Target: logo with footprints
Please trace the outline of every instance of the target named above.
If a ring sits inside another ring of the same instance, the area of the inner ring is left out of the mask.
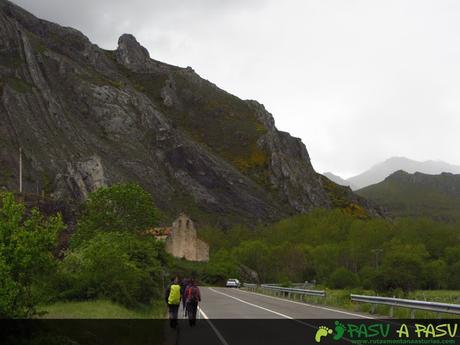
[[[333,339],[336,341],[340,340],[343,336],[345,332],[346,328],[345,325],[338,321],[335,321],[335,326],[334,330],[325,326],[319,326],[319,327],[315,335],[315,342],[320,343],[323,337],[326,337],[333,334]]]

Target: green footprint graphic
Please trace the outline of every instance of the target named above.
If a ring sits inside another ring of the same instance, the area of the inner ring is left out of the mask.
[[[315,340],[317,343],[321,342],[321,338],[330,334],[332,334],[333,331],[327,327],[325,326],[320,326],[317,331],[315,336]]]
[[[338,340],[342,338],[344,334],[346,329],[344,324],[340,323],[339,321],[335,321],[335,333],[333,337],[334,340]]]

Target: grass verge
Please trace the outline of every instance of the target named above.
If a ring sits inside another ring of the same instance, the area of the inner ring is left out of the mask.
[[[123,306],[108,300],[92,300],[90,301],[82,301],[58,302],[50,305],[40,306],[39,311],[44,313],[41,318],[64,319],[151,319],[149,318],[158,319],[165,318],[166,312],[166,308],[163,301],[156,301],[151,305],[145,306],[135,309],[129,309]]]

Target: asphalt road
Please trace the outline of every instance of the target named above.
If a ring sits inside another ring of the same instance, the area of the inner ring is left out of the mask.
[[[313,305],[245,291],[238,289],[201,287],[202,302],[200,308],[197,325],[193,328],[189,327],[184,319],[180,324],[176,344],[198,344],[202,345],[213,344],[224,345],[249,344],[253,345],[258,344],[268,345],[273,344],[315,344],[314,337],[320,323],[333,328],[334,320],[347,319],[368,319],[372,316]],[[315,323],[313,319],[323,319]],[[321,345],[328,343],[322,340]],[[179,311],[182,318],[183,312]]]
[[[211,319],[330,319],[371,318],[364,314],[360,314],[326,307],[313,305],[295,301],[244,291],[246,290],[223,288],[201,288],[202,297],[203,302],[200,306],[203,312]]]

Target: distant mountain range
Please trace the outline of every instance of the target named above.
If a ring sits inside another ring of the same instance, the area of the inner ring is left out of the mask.
[[[449,173],[443,173],[439,175],[430,175],[417,172],[412,174],[402,171],[397,171],[381,182],[356,191],[356,193],[385,207],[392,216],[425,216],[441,220],[447,220],[460,219],[460,175],[456,175]]]
[[[417,172],[433,175],[438,175],[444,172],[455,174],[460,174],[460,166],[450,164],[445,162],[429,160],[421,162],[402,157],[392,157],[381,163],[375,165],[368,170],[360,174],[347,179],[342,178],[329,172],[324,174],[327,177],[334,182],[341,185],[348,186],[353,190],[357,190],[380,182],[395,172],[401,170],[411,174]]]

